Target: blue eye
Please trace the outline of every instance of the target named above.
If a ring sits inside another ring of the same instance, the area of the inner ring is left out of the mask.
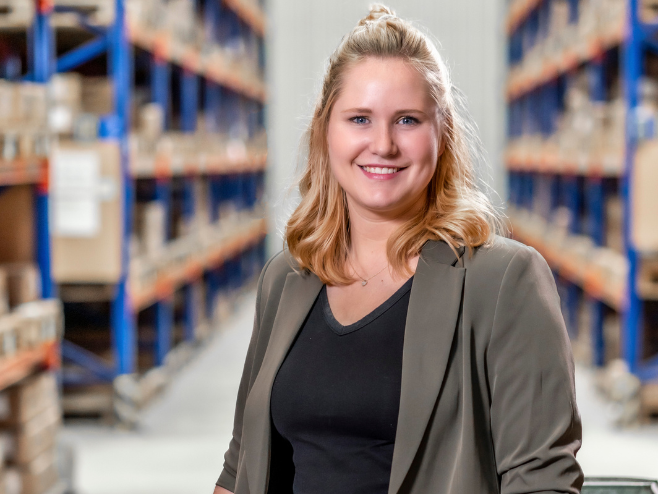
[[[400,122],[406,125],[414,124],[418,123],[418,120],[416,118],[408,116],[407,116],[400,118]]]
[[[350,122],[351,121],[357,124],[364,124],[368,122],[368,121],[367,117],[361,116],[358,116],[350,118]]]

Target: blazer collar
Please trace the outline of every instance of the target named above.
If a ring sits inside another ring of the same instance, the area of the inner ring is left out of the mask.
[[[465,269],[454,266],[459,259],[444,241],[429,241],[423,246],[411,290],[404,338],[401,395],[396,441],[394,448],[389,494],[398,492],[416,454],[442,385],[458,319]],[[249,488],[251,494],[265,494],[267,488],[270,447],[270,395],[275,376],[322,287],[322,283],[316,275],[292,272],[287,275],[268,345],[261,368],[249,394],[244,412],[242,446]],[[462,247],[458,252],[461,258],[464,251]]]
[[[465,268],[454,267],[458,259],[448,245],[441,241],[430,241],[423,246],[411,290],[404,335],[401,393],[398,421],[389,488],[389,494],[396,494],[402,485],[417,452],[439,395],[443,383],[460,311]],[[462,247],[458,251],[460,259],[464,251]]]

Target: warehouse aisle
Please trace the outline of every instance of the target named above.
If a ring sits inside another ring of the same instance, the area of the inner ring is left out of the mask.
[[[231,435],[235,397],[251,332],[255,299],[254,291],[241,297],[235,314],[196,359],[185,368],[162,397],[147,410],[137,431],[119,431],[108,428],[74,426],[65,428],[62,439],[74,445],[76,466],[75,480],[78,494],[210,494],[223,465],[223,455]]]
[[[210,494],[223,461],[222,456],[230,437],[233,417],[234,401],[251,330],[255,297],[252,292],[239,300],[239,309],[223,331],[216,336],[205,350],[183,371],[164,396],[145,413],[139,431],[120,431],[78,426],[65,428],[64,438],[75,445],[76,450],[78,494]],[[591,371],[578,367],[577,378],[578,401],[584,424],[584,445],[578,457],[587,475],[658,477],[658,425],[623,431],[619,431],[608,425],[606,406],[593,391]]]
[[[576,374],[577,399],[583,423],[583,445],[578,458],[587,476],[615,476],[638,477],[658,479],[658,424],[621,430],[610,425],[610,406],[597,395],[593,383],[593,374],[591,370],[578,366]]]

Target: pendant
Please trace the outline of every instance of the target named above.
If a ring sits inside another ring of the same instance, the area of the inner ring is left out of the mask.
[[[366,286],[367,284],[367,280],[363,280],[362,282],[362,286]]]

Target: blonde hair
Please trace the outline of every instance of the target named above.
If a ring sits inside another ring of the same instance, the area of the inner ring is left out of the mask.
[[[476,186],[474,172],[474,157],[470,147],[478,139],[464,118],[457,113],[458,102],[445,65],[436,48],[426,35],[383,5],[374,4],[370,12],[342,41],[330,58],[314,113],[305,135],[308,147],[305,168],[298,184],[301,201],[286,224],[285,239],[290,253],[301,269],[313,272],[325,283],[332,285],[349,284],[355,281],[348,273],[346,264],[350,246],[348,206],[345,193],[332,174],[328,157],[327,130],[332,108],[340,93],[345,74],[353,66],[368,57],[394,57],[406,61],[425,78],[431,95],[437,104],[442,124],[444,151],[439,157],[436,170],[427,188],[427,199],[423,208],[392,235],[387,242],[387,258],[394,273],[410,275],[408,260],[418,254],[427,239],[444,240],[454,250],[465,245],[471,254],[473,248],[490,242],[503,225],[499,214],[487,198]]]

